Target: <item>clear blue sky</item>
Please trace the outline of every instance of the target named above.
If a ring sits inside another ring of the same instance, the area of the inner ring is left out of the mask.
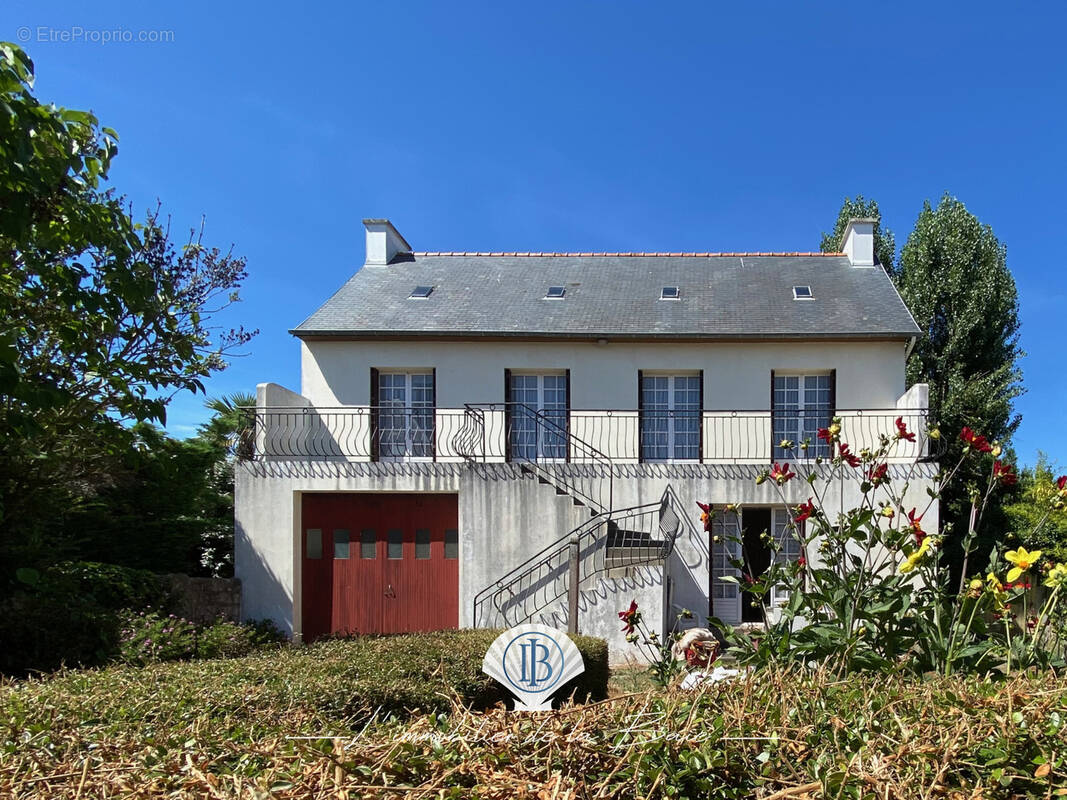
[[[38,97],[74,108],[90,108],[122,137],[112,182],[142,210],[160,200],[180,231],[207,217],[207,240],[247,256],[249,273],[241,304],[226,320],[262,330],[245,355],[207,384],[210,395],[250,389],[267,379],[299,389],[298,343],[286,334],[363,263],[362,217],[389,216],[416,249],[543,250],[815,250],[846,194],[873,197],[902,245],[924,200],[953,192],[1005,242],[1021,296],[1026,396],[1017,403],[1024,420],[1016,442],[1022,462],[1031,464],[1039,447],[1067,464],[1063,427],[1065,290],[1060,242],[1067,216],[1067,69],[1062,41],[1067,8],[1059,4],[651,3],[622,2],[350,3],[312,12],[305,6],[215,2],[82,4],[8,1],[0,37],[23,42],[38,66]],[[82,31],[170,31],[168,43],[61,41]],[[184,436],[203,420],[202,397],[183,396],[170,409],[170,430]]]

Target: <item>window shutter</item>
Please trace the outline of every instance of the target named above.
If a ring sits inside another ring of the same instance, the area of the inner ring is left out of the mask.
[[[704,401],[704,372],[701,368],[699,372],[699,409],[697,417],[697,428],[699,448],[698,455],[699,460],[703,463],[704,455],[704,436],[703,423]]]
[[[505,461],[511,462],[511,442],[512,412],[512,392],[511,369],[504,369],[504,437]]]
[[[565,426],[567,437],[565,443],[566,451],[566,462],[571,460],[570,438],[571,430],[571,395],[570,370],[568,367],[565,371]]]
[[[432,412],[430,443],[430,454],[433,460],[436,461],[437,451],[436,389],[436,368],[431,368],[431,414]]]
[[[774,461],[774,448],[775,444],[773,440],[774,436],[773,432],[774,428],[774,398],[775,376],[775,371],[771,369],[770,376],[770,404],[771,416],[770,425],[771,429],[769,438],[770,442],[770,461]]]
[[[370,374],[370,455],[372,461],[379,461],[379,442],[380,438],[379,425],[379,370],[371,367]]]
[[[643,462],[645,458],[642,433],[645,425],[644,414],[643,391],[643,370],[638,370],[637,405],[639,416],[638,445],[638,458],[639,462]]]

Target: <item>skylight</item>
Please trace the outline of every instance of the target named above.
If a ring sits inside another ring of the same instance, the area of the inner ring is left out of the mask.
[[[664,286],[662,290],[660,299],[680,299],[680,289],[676,286]]]
[[[802,286],[793,286],[793,296],[795,300],[812,300],[814,299],[811,287],[806,285]]]
[[[416,286],[408,297],[415,298],[424,299],[429,297],[433,291],[434,287],[432,286]]]
[[[545,297],[552,299],[562,299],[565,295],[565,287],[561,286],[550,286],[547,291]]]

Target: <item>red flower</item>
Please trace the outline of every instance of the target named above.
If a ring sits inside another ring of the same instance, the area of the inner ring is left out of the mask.
[[[807,562],[805,556],[801,555],[797,558],[796,562],[800,568],[804,568]]]
[[[1012,465],[1003,463],[999,460],[995,460],[993,470],[993,476],[995,480],[999,480],[1002,484],[1010,486],[1017,484],[1017,475],[1013,472]]]
[[[916,510],[914,507],[907,515],[909,520],[908,527],[914,534],[917,545],[921,545],[927,534],[921,527],[921,522],[923,515],[916,516]]]
[[[710,532],[712,528],[713,510],[712,505],[701,503],[697,500],[697,506],[701,509],[702,513],[700,518],[705,532]]]
[[[825,441],[829,443],[832,438],[828,428],[819,428],[817,431],[817,438]]]
[[[1067,487],[1067,475],[1059,477],[1056,482],[1057,488],[1062,491]]]
[[[854,468],[860,466],[862,462],[860,457],[850,452],[849,445],[843,442],[839,444],[839,454],[840,458]]]
[[[706,667],[716,660],[719,654],[719,646],[718,642],[705,641],[696,641],[684,651],[685,655],[686,661],[689,666]]]
[[[619,617],[624,623],[623,633],[633,633],[636,625],[640,621],[640,617],[636,600],[632,600],[629,610],[618,612]]]
[[[888,469],[888,465],[885,463],[877,465],[872,465],[867,471],[867,479],[869,483],[876,486],[884,482],[886,479]]]
[[[916,434],[908,431],[906,426],[901,416],[895,419],[895,423],[897,430],[897,438],[911,442],[916,442]]]
[[[811,502],[813,498],[809,497],[808,501],[796,507],[795,511],[794,522],[800,523],[810,518],[814,514],[816,509]]]
[[[796,476],[796,474],[790,472],[790,467],[788,463],[781,465],[777,462],[774,462],[773,467],[769,476],[773,479],[781,486]]]
[[[977,434],[968,427],[964,426],[959,438],[975,450],[982,453],[987,453],[992,451],[992,447],[983,435]]]

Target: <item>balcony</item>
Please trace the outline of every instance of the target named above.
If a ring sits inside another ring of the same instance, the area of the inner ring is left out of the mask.
[[[816,429],[825,425],[829,417],[788,411],[752,410],[657,411],[619,410],[540,411],[518,403],[471,404],[460,408],[374,406],[319,407],[309,406],[259,407],[247,409],[250,425],[237,447],[238,457],[248,460],[323,460],[429,462],[628,464],[647,463],[728,464],[768,464],[775,460],[795,461],[830,455],[827,445],[816,438]],[[842,423],[841,437],[855,453],[880,447],[883,437],[894,438],[898,417],[917,435],[915,442],[897,441],[889,461],[903,464],[917,458],[937,458],[927,434],[927,409],[918,408],[891,409],[835,410]],[[782,438],[794,442],[793,448],[781,449]]]

